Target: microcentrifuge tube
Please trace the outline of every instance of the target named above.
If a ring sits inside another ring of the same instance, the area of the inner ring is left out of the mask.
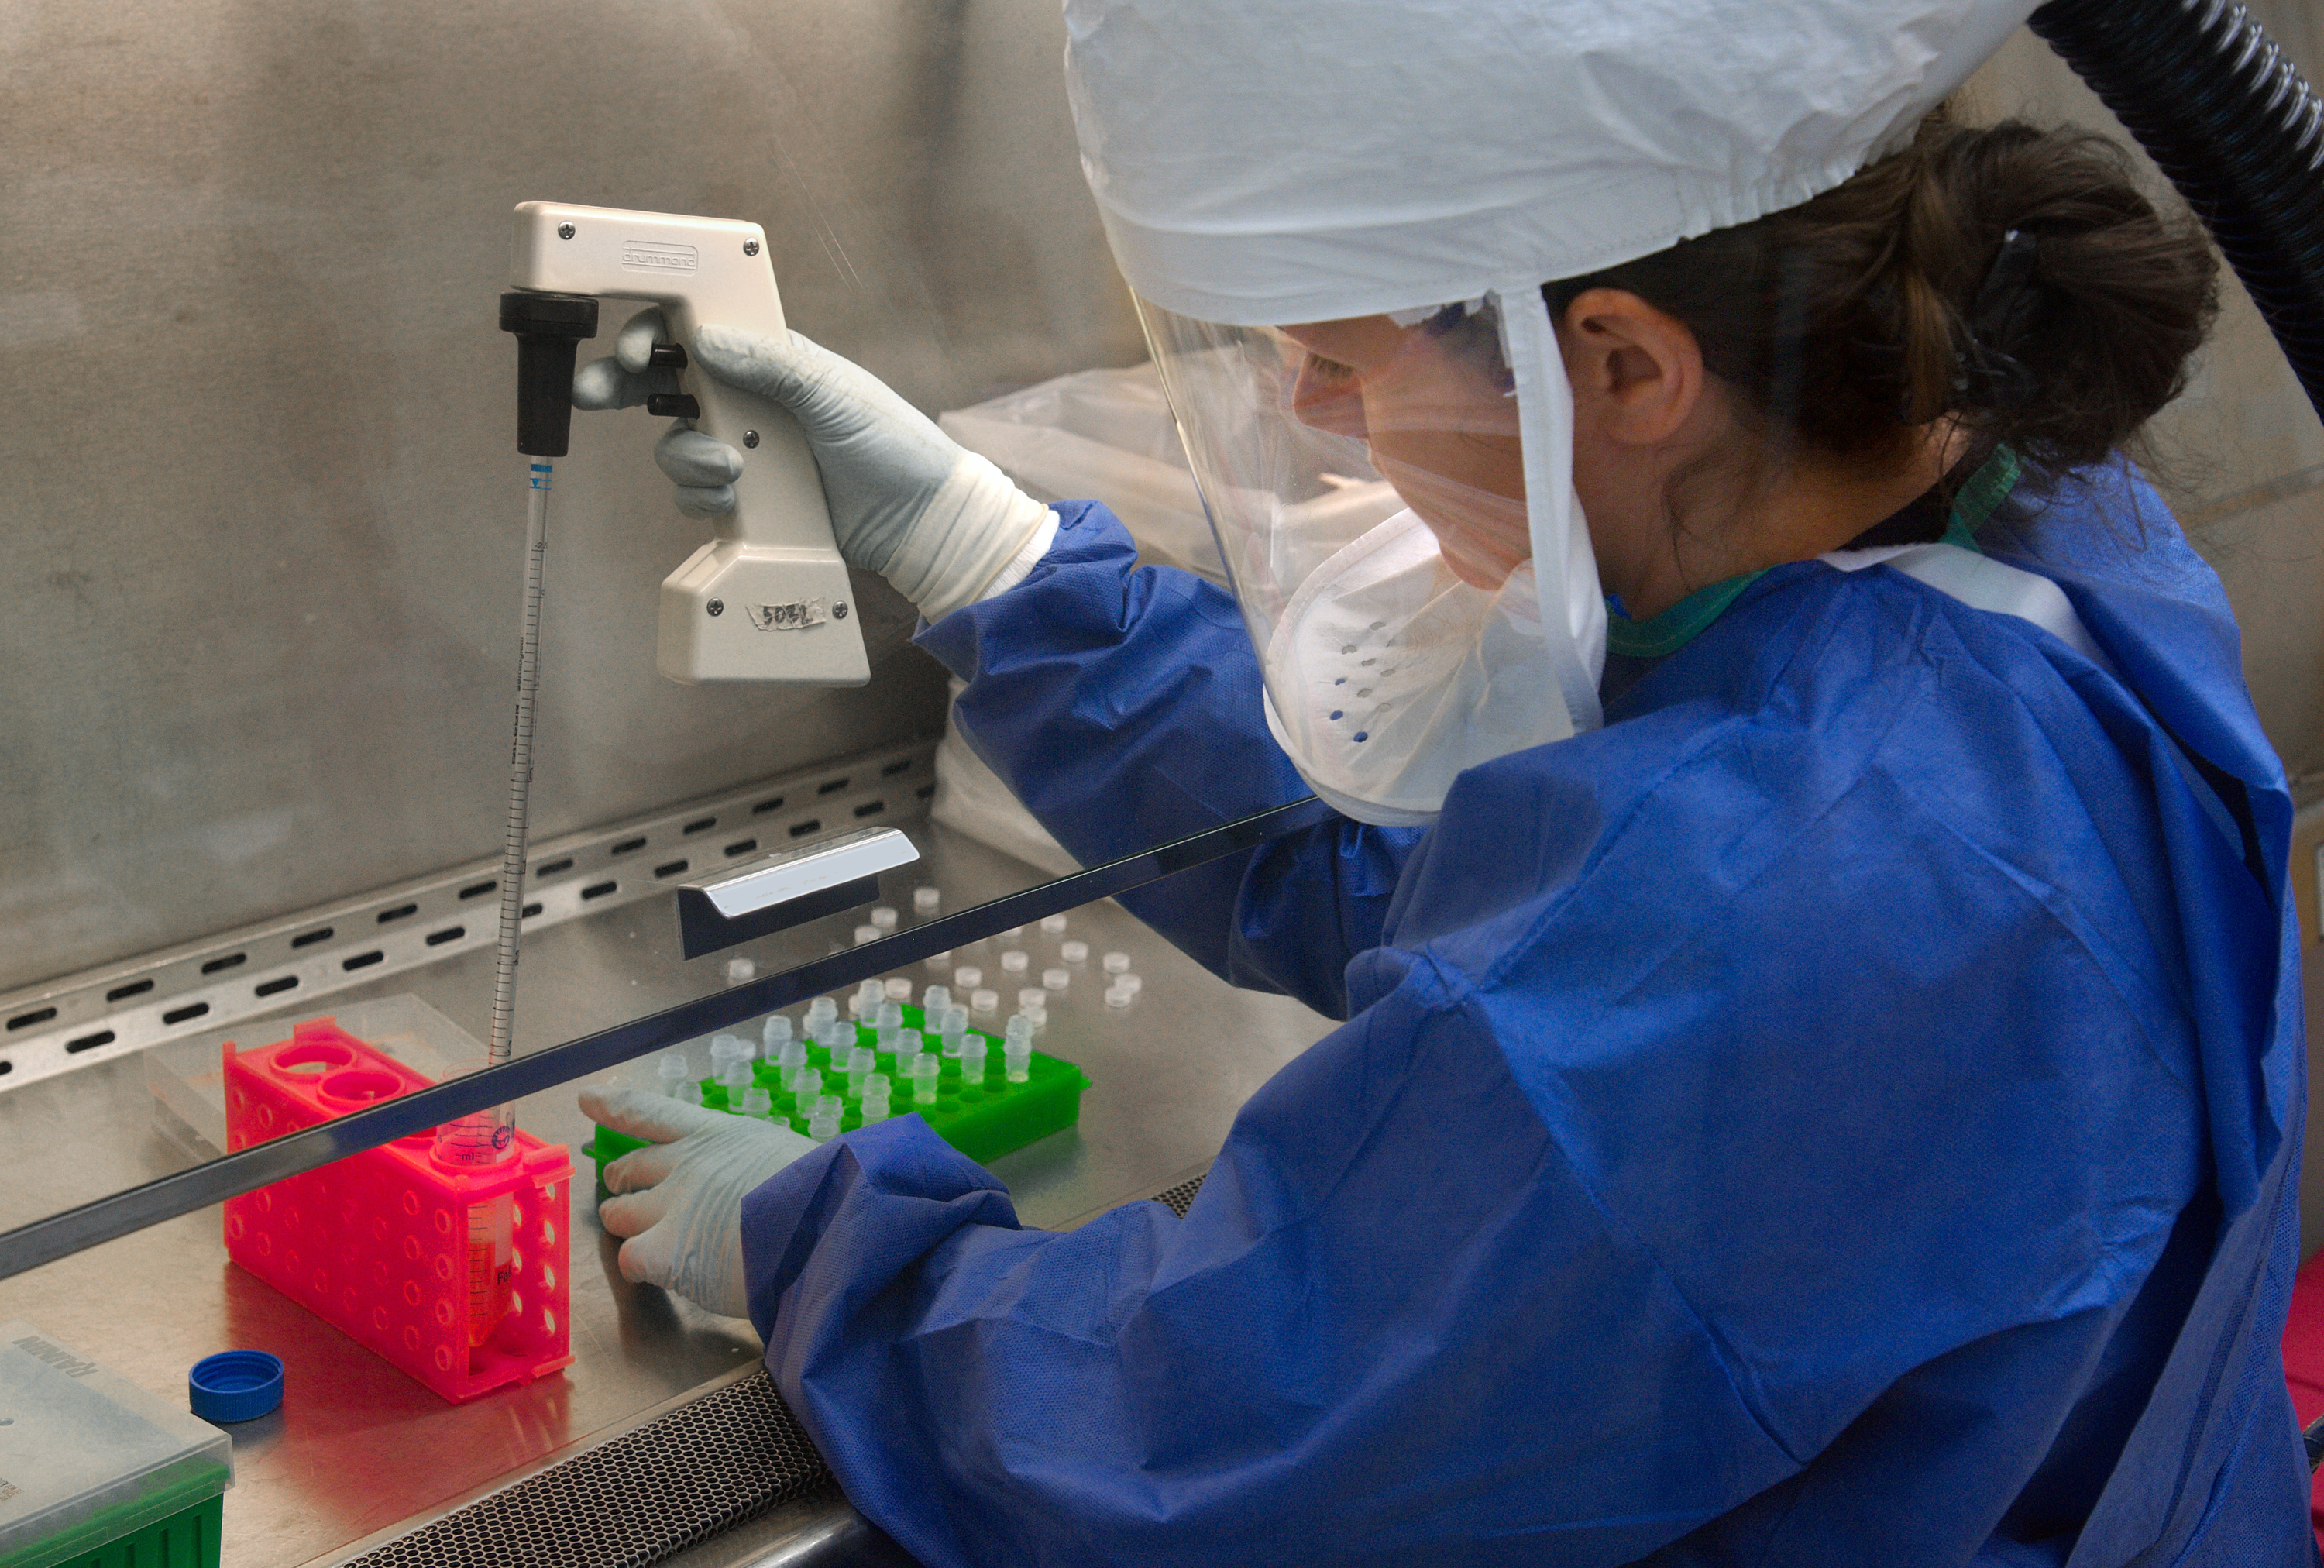
[[[1001,954],[1001,966],[1005,973],[1012,976],[1024,974],[1029,967],[1029,955],[1022,950],[1012,949]]]
[[[1038,987],[1020,989],[1016,995],[1020,1012],[1045,1008],[1048,999],[1047,992]]]
[[[879,980],[867,979],[861,983],[850,1004],[850,1011],[857,1019],[868,1021],[885,998],[884,987]]]
[[[876,1053],[870,1047],[857,1046],[848,1051],[844,1064],[844,1069],[848,1075],[849,1093],[861,1095],[865,1078],[877,1068]]]
[[[930,955],[925,962],[926,967],[932,971],[941,972],[952,965],[954,955],[951,950],[946,950]]]
[[[926,916],[935,914],[941,906],[941,894],[939,890],[933,886],[923,886],[914,890],[912,900],[916,914]]]
[[[1117,986],[1110,986],[1104,992],[1103,1000],[1108,1009],[1125,1010],[1131,1006],[1135,999],[1136,992]]]
[[[742,1112],[748,1117],[766,1118],[771,1113],[771,1093],[764,1087],[753,1084],[744,1091],[742,1104]]]
[[[729,960],[725,966],[726,978],[729,984],[739,984],[749,981],[756,976],[757,966],[754,961],[747,957],[737,956]]]
[[[1069,988],[1072,976],[1065,968],[1051,968],[1043,973],[1042,982],[1045,989],[1054,993],[1064,992]]]
[[[667,1096],[676,1094],[679,1084],[690,1078],[690,1066],[683,1052],[665,1052],[657,1060],[657,1075],[662,1093]]]
[[[1042,918],[1039,924],[1042,933],[1055,936],[1062,934],[1068,927],[1068,918],[1064,914],[1054,914]]]
[[[997,1011],[1000,1001],[999,992],[987,989],[979,989],[971,992],[970,999],[971,1010],[978,1016],[989,1016]]]
[[[885,906],[876,906],[868,912],[868,923],[882,931],[892,931],[897,927],[899,921],[899,912],[895,908]]]
[[[967,1083],[980,1083],[985,1078],[989,1043],[985,1038],[980,1035],[966,1037],[963,1042],[960,1056],[962,1079]]]
[[[925,1018],[932,1020],[940,1019],[942,1012],[953,1004],[949,988],[941,984],[931,983],[924,991],[921,1005]]]
[[[893,976],[884,982],[884,993],[888,1000],[899,1003],[909,1001],[913,984],[908,979],[901,976]]]
[[[834,999],[826,994],[812,999],[806,1014],[804,1032],[811,1036],[838,1016],[838,1007]],[[770,1019],[770,1028],[776,1021]]]
[[[941,1059],[933,1054],[922,1053],[912,1058],[909,1071],[915,1104],[930,1104],[936,1102],[938,1095]]]
[[[693,1105],[703,1104],[704,1093],[700,1081],[688,1077],[679,1084],[674,1096],[682,1102]]]
[[[767,1059],[773,1059],[781,1047],[793,1038],[793,1020],[785,1015],[776,1014],[768,1018],[763,1024],[761,1033],[762,1053]],[[809,1024],[811,1028],[816,1021],[810,1009]],[[828,998],[817,998],[818,1001],[827,1002]]]
[[[1029,1039],[1010,1039],[1003,1043],[1003,1061],[1006,1079],[1010,1082],[1021,1083],[1028,1081],[1032,1047]]]
[[[1107,952],[1102,958],[1102,968],[1109,974],[1117,975],[1128,972],[1131,962],[1129,955],[1123,952]]]
[[[1060,944],[1060,956],[1067,964],[1079,965],[1087,962],[1089,952],[1088,945],[1084,942],[1075,940]]]
[[[955,970],[954,973],[954,984],[959,990],[964,992],[974,990],[982,983],[982,972],[981,968],[971,966],[964,966]]]
[[[862,1111],[865,1124],[886,1120],[890,1113],[890,1080],[887,1074],[873,1073],[866,1077],[862,1093]]]
[[[879,939],[883,935],[878,927],[867,924],[856,926],[853,931],[853,943],[857,945],[862,945]]]

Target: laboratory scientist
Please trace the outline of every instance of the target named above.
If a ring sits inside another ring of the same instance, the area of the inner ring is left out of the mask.
[[[1123,900],[1213,971],[1346,1020],[1250,1097],[1186,1217],[1136,1203],[1065,1234],[1019,1228],[1001,1184],[907,1116],[814,1147],[784,1129],[617,1090],[589,1093],[592,1116],[656,1141],[608,1169],[622,1270],[755,1323],[778,1384],[858,1507],[927,1564],[2268,1564],[2310,1562],[2303,1462],[2276,1351],[2292,1274],[2302,1074],[2284,779],[2247,699],[2222,589],[2123,451],[2183,385],[2215,307],[2216,261],[2190,218],[2141,194],[2126,154],[2090,134],[1949,116],[1941,101],[2025,16],[2026,0],[1660,0],[1657,4],[1067,0],[1067,81],[1087,176],[1144,322],[1234,589],[1148,567],[1102,500],[1042,506],[860,369],[806,340],[702,327],[693,362],[793,410],[814,447],[843,551],[919,606],[922,644],[965,681],[955,722],[1037,816],[1085,864],[1315,793],[1335,817]],[[715,515],[745,456],[679,427],[657,449],[687,508]],[[653,389],[649,316],[578,383],[585,405],[622,407]]]

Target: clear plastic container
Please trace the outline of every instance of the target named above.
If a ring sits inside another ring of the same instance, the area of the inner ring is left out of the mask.
[[[226,1434],[113,1373],[27,1322],[0,1323],[0,1408],[8,1417],[0,1432],[0,1561],[12,1568],[36,1568],[87,1557],[124,1538],[158,1531],[188,1510],[210,1508],[233,1482],[232,1440]],[[131,1547],[135,1562],[173,1561],[157,1545],[151,1552]]]

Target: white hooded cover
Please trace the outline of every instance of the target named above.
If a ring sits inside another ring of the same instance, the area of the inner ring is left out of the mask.
[[[1124,276],[1141,297],[1183,315],[1250,327],[1329,319],[1475,299],[1499,287],[1577,276],[1794,205],[1842,182],[1877,153],[1902,144],[1923,115],[1963,81],[2034,9],[2034,0],[1065,0],[1067,84],[1086,174]]]
[[[1415,660],[1387,610],[1360,623],[1394,641],[1402,683],[1378,714],[1341,706],[1328,658],[1368,659],[1326,599],[1334,584],[1235,583],[1268,681],[1269,726],[1310,784],[1346,814],[1382,824],[1429,821],[1459,770],[1596,726],[1607,613],[1572,476],[1572,397],[1540,285],[1603,269],[1808,200],[1895,147],[2030,14],[2035,0],[1066,0],[1068,88],[1086,173],[1118,262],[1141,308],[1230,573],[1254,555],[1229,536],[1296,524],[1315,493],[1221,460],[1237,420],[1274,417],[1265,389],[1205,387],[1204,365],[1240,330],[1429,311],[1462,301],[1492,310],[1516,401],[1532,572],[1512,613],[1480,613],[1465,642],[1423,593],[1408,609],[1413,628],[1436,627],[1443,658]],[[1408,574],[1345,586],[1370,601],[1426,577]],[[1390,558],[1377,549],[1333,558],[1340,567]]]

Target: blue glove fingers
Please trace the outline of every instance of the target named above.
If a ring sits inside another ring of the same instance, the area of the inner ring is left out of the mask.
[[[609,1234],[623,1238],[640,1235],[663,1221],[673,1203],[669,1188],[658,1185],[635,1193],[611,1197],[599,1205],[600,1226]]]
[[[623,370],[632,373],[643,373],[647,368],[650,352],[658,343],[669,341],[663,315],[659,307],[651,307],[634,314],[616,336],[613,355]]]
[[[633,1284],[667,1287],[672,1271],[672,1260],[668,1257],[666,1249],[654,1245],[646,1237],[624,1241],[617,1253],[617,1266],[623,1278]]]
[[[696,330],[693,350],[697,364],[722,380],[774,401],[792,411],[814,446],[844,442],[873,428],[926,426],[929,434],[936,432],[934,424],[872,374],[793,331],[783,339],[707,324]]]
[[[664,475],[675,484],[686,487],[728,487],[742,472],[744,460],[742,453],[733,447],[683,424],[674,424],[658,441],[654,451],[655,460]]]
[[[655,369],[632,374],[613,358],[601,358],[585,364],[576,373],[572,400],[575,407],[591,410],[608,410],[642,405],[650,394],[678,392],[678,372],[668,369]]]
[[[730,1120],[724,1112],[630,1088],[608,1086],[588,1086],[579,1092],[578,1107],[593,1121],[626,1135],[657,1144],[669,1143],[694,1132],[716,1130],[729,1124]]]
[[[650,1189],[665,1180],[676,1166],[678,1149],[685,1146],[681,1143],[653,1144],[630,1152],[607,1164],[603,1173],[605,1187],[612,1194],[632,1194]]]

